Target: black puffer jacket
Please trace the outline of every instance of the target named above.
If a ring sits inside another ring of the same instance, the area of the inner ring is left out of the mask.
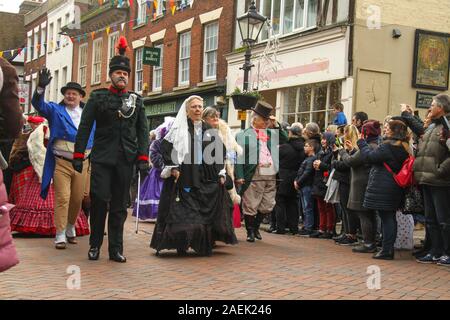
[[[391,140],[387,140],[375,150],[371,149],[365,140],[359,140],[358,143],[363,161],[372,164],[372,168],[370,172],[368,184],[365,195],[363,206],[368,209],[390,211],[395,211],[402,206],[404,198],[404,190],[398,186],[394,179],[392,174],[386,169],[383,163],[386,163],[392,170],[395,174],[399,172],[404,162],[408,157],[408,152],[401,146],[393,145],[397,141]]]
[[[296,175],[301,165],[305,158],[304,147],[304,138],[291,138],[287,143],[280,145],[279,150],[280,167],[279,172],[279,176],[280,180],[282,180],[277,190],[277,195],[288,197],[295,197],[296,193],[295,189],[293,185]]]
[[[350,184],[351,170],[349,165],[342,161],[342,160],[338,152],[334,152],[333,158],[332,161],[332,168],[336,170],[333,176],[333,180],[339,181],[341,183],[349,185]]]
[[[331,163],[333,155],[333,151],[329,150],[322,150],[317,156],[317,160],[321,161],[320,169],[315,171],[312,194],[315,196],[318,196],[324,198],[326,194],[327,188],[326,183],[331,170]]]
[[[313,167],[313,162],[317,159],[316,156],[310,156],[305,159],[301,165],[298,171],[297,176],[295,180],[299,186],[301,188],[314,185],[313,184],[315,174],[315,170]]]
[[[352,210],[359,211],[366,211],[367,209],[363,207],[363,204],[368,182],[371,169],[372,166],[362,160],[361,152],[358,150],[354,150],[349,154],[344,150],[340,150],[340,154],[342,161],[350,167],[351,167],[351,172],[350,193],[347,208]],[[375,150],[378,146],[378,138],[375,138],[370,141],[367,141],[371,150]]]

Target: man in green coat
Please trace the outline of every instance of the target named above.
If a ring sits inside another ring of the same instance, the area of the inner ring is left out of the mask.
[[[247,242],[255,242],[255,238],[261,240],[261,236],[259,232],[259,226],[263,218],[263,214],[269,214],[273,209],[275,205],[276,183],[276,174],[278,170],[278,146],[280,138],[279,130],[269,129],[270,121],[270,117],[273,107],[266,102],[260,101],[253,110],[251,128],[244,130],[237,135],[237,141],[244,150],[243,154],[239,157],[236,166],[236,184],[241,186],[239,194],[242,196],[242,210],[244,215],[247,232]]]
[[[109,74],[112,84],[109,89],[100,89],[92,92],[83,112],[76,140],[73,164],[75,170],[81,172],[83,163],[82,159],[92,126],[96,123],[96,130],[91,157],[91,204],[90,223],[91,227],[90,246],[88,256],[90,260],[98,260],[104,235],[105,222],[109,204],[108,226],[109,258],[117,262],[127,262],[123,254],[123,228],[127,215],[127,203],[134,165],[136,164],[143,175],[148,169],[148,125],[142,99],[138,94],[126,90],[129,74],[131,70],[129,59],[125,56],[126,42],[123,37],[119,41],[119,55],[112,58],[109,67]]]

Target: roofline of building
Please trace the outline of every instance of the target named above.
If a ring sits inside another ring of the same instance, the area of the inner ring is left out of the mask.
[[[44,2],[33,10],[26,14],[25,13],[25,18],[24,25],[26,26],[31,23],[40,18],[44,15],[47,15],[47,13],[64,2],[69,0],[46,0],[48,1]],[[75,0],[74,3],[76,3],[89,4],[89,0]]]

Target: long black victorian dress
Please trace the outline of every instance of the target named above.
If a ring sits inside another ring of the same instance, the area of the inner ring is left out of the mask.
[[[188,119],[188,124],[190,136],[190,153],[185,157],[185,161],[179,166],[180,176],[177,184],[172,176],[164,181],[159,205],[158,216],[150,246],[158,251],[165,249],[176,249],[180,252],[184,252],[191,248],[200,255],[211,255],[214,241],[220,241],[229,244],[236,244],[237,242],[232,222],[232,202],[225,187],[219,184],[219,172],[223,169],[225,152],[223,144],[218,136],[213,134],[210,141],[202,141],[202,150],[205,154],[205,148],[212,149],[212,143],[217,143],[223,150],[219,160],[207,165],[204,158],[194,163],[194,124]],[[164,140],[161,145],[162,154],[166,165],[174,165],[171,156],[174,146],[169,142]],[[202,123],[202,135],[210,135],[211,127],[205,123]],[[229,188],[229,178],[226,184]]]

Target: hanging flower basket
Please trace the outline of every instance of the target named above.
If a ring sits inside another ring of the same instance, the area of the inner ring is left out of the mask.
[[[231,95],[235,109],[240,110],[249,110],[255,107],[257,102],[261,99],[261,95],[258,91],[246,92],[242,92],[237,88]]]

